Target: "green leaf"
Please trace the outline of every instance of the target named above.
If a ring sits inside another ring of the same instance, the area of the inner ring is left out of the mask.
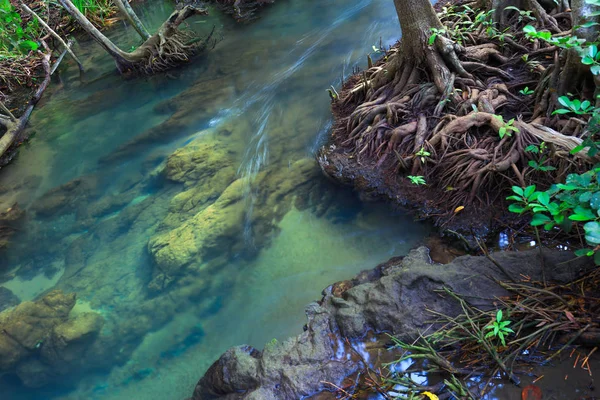
[[[518,204],[513,203],[508,206],[508,210],[511,212],[515,213],[520,214],[525,211],[525,207],[522,206]]]
[[[528,25],[523,28],[523,32],[527,33],[528,34],[535,34],[537,32],[535,27],[531,26],[532,25]]]
[[[600,223],[593,221],[594,222],[589,222],[584,225],[585,237],[587,242],[591,244],[596,245],[600,244]]]
[[[544,230],[549,231],[555,226],[554,222],[549,222],[545,224],[544,225]]]
[[[558,102],[562,105],[570,109],[571,103],[568,97],[566,96],[561,96],[558,98]]]
[[[497,312],[496,317],[497,322],[503,321],[502,320],[503,314],[501,309],[500,308]]]
[[[570,216],[569,219],[570,219],[574,221],[588,221],[596,219],[596,215],[589,209],[585,208],[581,206],[576,206],[574,210],[573,210],[575,214]]]
[[[504,339],[504,334],[501,332],[499,332],[498,337],[499,337],[501,342],[504,347],[506,346],[505,337]]]
[[[579,249],[574,252],[575,255],[579,257],[586,256],[588,255],[588,252],[592,249],[585,248],[583,249]]]
[[[522,201],[522,197],[518,196],[517,196],[511,195],[513,196],[509,196],[505,199],[508,200],[518,201],[520,202]]]
[[[24,40],[26,41],[21,41],[19,44],[19,48],[24,51],[34,51],[38,49],[40,47],[39,46],[36,42],[29,40]]]
[[[533,145],[528,145],[525,149],[526,152],[530,152],[535,154],[539,153],[539,147],[536,145],[535,145],[531,144]]]
[[[591,73],[594,75],[599,75],[600,73],[600,65],[592,65],[590,68]]]
[[[596,265],[600,265],[600,252],[596,251],[595,253],[594,251],[594,262]]]
[[[511,188],[513,192],[520,196],[523,196],[524,194],[524,189],[518,186],[512,186],[512,188]]]
[[[596,192],[591,196],[590,201],[590,207],[594,210],[599,210],[600,208],[600,192]]]
[[[545,192],[541,192],[538,196],[537,201],[543,205],[546,206],[548,206],[550,199],[549,195]]]
[[[592,193],[590,192],[583,192],[579,197],[579,201],[583,203],[588,201],[591,199],[592,195]]]
[[[535,185],[531,185],[525,188],[523,193],[524,197],[529,198],[527,199],[531,198],[535,191],[536,187]]]
[[[559,114],[566,114],[572,112],[571,110],[565,109],[559,109],[555,110],[552,114],[552,115]]]
[[[551,221],[549,217],[544,214],[539,213],[535,213],[537,214],[534,214],[531,222],[529,223],[533,226],[538,226],[543,225]]]

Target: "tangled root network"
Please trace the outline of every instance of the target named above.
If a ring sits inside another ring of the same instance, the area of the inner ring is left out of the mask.
[[[506,189],[513,185],[524,186],[536,183],[543,186],[565,177],[567,173],[580,171],[594,161],[583,152],[571,155],[570,151],[582,143],[586,121],[552,115],[560,66],[557,49],[547,45],[532,42],[521,33],[525,23],[517,20],[518,14],[507,20],[513,30],[510,35],[502,34],[486,25],[475,22],[475,12],[471,8],[456,6],[455,10],[440,16],[446,32],[454,32],[450,37],[439,35],[418,54],[414,50],[414,45],[401,42],[389,50],[381,60],[348,80],[333,105],[336,122],[334,129],[336,145],[352,155],[359,164],[379,169],[389,176],[423,176],[427,183],[427,190],[435,191],[435,201],[439,209],[451,210],[460,205],[491,204],[504,197]],[[570,20],[566,17],[556,18],[540,14],[538,25],[549,26],[556,31],[569,29]]]

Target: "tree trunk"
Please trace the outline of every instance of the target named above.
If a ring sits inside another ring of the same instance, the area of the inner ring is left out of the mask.
[[[558,91],[559,95],[563,95],[569,92],[575,92],[577,88],[585,79],[590,74],[589,67],[581,63],[581,58],[575,49],[568,49],[565,64],[561,72]],[[587,4],[585,0],[571,0],[572,12],[571,10],[572,26],[579,28],[573,30],[573,36],[582,39],[586,39],[587,43],[595,42],[598,36],[598,30],[597,26],[593,26],[586,28],[581,26],[588,22],[600,23],[600,16],[595,16],[591,15],[597,10],[594,6]]]
[[[148,40],[151,36],[135,12],[130,5],[128,0],[113,0],[121,12],[127,19],[134,28],[138,33],[143,40]]]
[[[411,52],[411,55],[422,60],[425,55],[425,51],[428,41],[432,34],[432,29],[444,29],[429,0],[394,0],[395,6],[402,31],[402,39],[403,47]]]

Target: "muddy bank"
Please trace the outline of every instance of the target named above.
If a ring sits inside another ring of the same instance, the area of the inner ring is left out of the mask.
[[[298,399],[332,389],[325,382],[341,385],[344,379],[364,368],[363,361],[353,356],[344,339],[354,342],[363,338],[370,331],[391,333],[409,342],[430,326],[431,314],[427,309],[452,316],[460,313],[460,305],[435,291],[445,286],[463,297],[473,305],[484,308],[493,308],[494,299],[509,294],[492,279],[506,279],[487,258],[468,256],[460,257],[445,265],[431,263],[427,248],[420,247],[405,257],[392,259],[370,271],[363,272],[352,280],[333,285],[324,290],[322,299],[306,306],[307,321],[303,333],[280,344],[264,346],[263,352],[246,345],[231,348],[214,363],[199,382],[191,399],[196,400],[221,399]],[[569,282],[594,266],[578,260],[572,261],[571,253],[546,251],[543,256],[549,278],[557,282]],[[495,259],[513,276],[524,274],[535,280],[541,279],[539,251],[528,251],[519,253],[503,252],[494,254]]]
[[[513,218],[504,208],[500,207],[481,205],[477,207],[469,207],[457,213],[439,207],[440,192],[425,187],[412,184],[404,177],[396,173],[391,162],[387,162],[382,166],[374,162],[363,162],[359,163],[356,157],[346,149],[332,144],[322,147],[317,156],[318,162],[324,174],[337,183],[352,187],[360,193],[362,199],[366,201],[385,200],[393,204],[412,210],[418,218],[429,218],[445,230],[452,230],[469,237],[474,232],[479,236],[484,237],[489,234],[497,231],[503,226],[502,222],[506,222]],[[336,143],[336,138],[332,137],[332,142]]]

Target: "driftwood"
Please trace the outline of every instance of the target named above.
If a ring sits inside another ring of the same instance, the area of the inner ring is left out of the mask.
[[[42,63],[45,75],[44,79],[37,89],[33,96],[30,100],[23,113],[19,118],[16,118],[4,104],[0,101],[0,126],[4,127],[6,131],[0,139],[0,157],[2,157],[14,142],[25,127],[28,120],[35,106],[41,98],[50,81],[51,73],[52,70],[50,64],[51,51],[42,39],[42,44],[46,51],[42,57]]]

